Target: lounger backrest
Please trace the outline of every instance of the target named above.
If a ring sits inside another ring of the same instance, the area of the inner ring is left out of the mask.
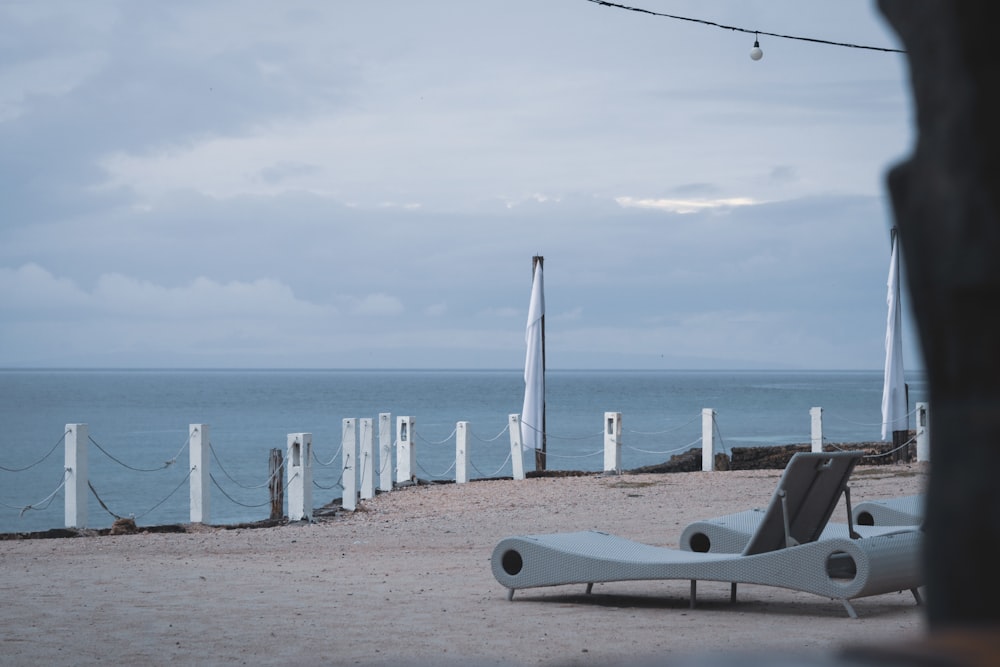
[[[793,455],[781,477],[761,522],[744,550],[742,555],[751,555],[775,551],[786,547],[785,524],[783,514],[783,506],[788,508],[789,535],[800,545],[818,539],[836,507],[862,452],[841,452],[823,453],[801,452]],[[782,503],[782,492],[786,502]]]

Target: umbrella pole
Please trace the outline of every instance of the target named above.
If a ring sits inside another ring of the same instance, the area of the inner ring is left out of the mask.
[[[535,450],[535,467],[536,471],[542,471],[546,470],[546,439],[547,435],[546,420],[546,410],[544,392],[545,383],[544,378],[546,366],[545,363],[545,316],[543,312],[541,319],[541,336],[542,358],[542,370],[543,378],[542,382],[543,392],[542,425],[541,423],[542,433],[541,448]],[[544,256],[533,256],[532,261],[532,275],[534,278],[534,273],[538,265],[544,265]]]

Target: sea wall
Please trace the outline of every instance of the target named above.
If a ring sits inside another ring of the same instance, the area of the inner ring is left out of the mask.
[[[743,470],[784,469],[794,453],[811,451],[811,444],[792,444],[790,445],[746,447],[734,447],[727,453],[716,453],[715,458],[715,470]],[[875,441],[858,443],[833,443],[824,445],[824,451],[864,451],[864,456],[859,464],[874,466],[896,463],[892,443]],[[673,456],[663,463],[627,470],[627,474],[685,472],[702,471],[702,449],[698,447]],[[909,448],[909,460],[916,461],[916,445],[911,433]]]

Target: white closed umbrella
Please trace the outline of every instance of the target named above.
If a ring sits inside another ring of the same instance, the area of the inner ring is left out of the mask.
[[[894,440],[893,432],[908,431],[907,401],[902,352],[900,288],[899,276],[898,236],[894,228],[892,234],[892,244],[888,282],[887,304],[888,308],[885,344],[886,350],[882,404],[882,441]]]
[[[526,350],[524,376],[525,388],[521,419],[522,443],[524,449],[544,450],[545,371],[544,344],[544,311],[543,262],[541,257],[535,258],[530,304],[525,334]]]

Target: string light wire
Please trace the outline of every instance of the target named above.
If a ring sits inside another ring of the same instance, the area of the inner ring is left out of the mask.
[[[630,6],[604,0],[585,0],[598,5],[666,18],[697,23],[722,29],[750,34],[767,36],[777,38],[795,40],[840,47],[895,53],[906,53],[905,50],[892,48],[863,45],[776,33],[722,24],[712,21],[681,16],[658,12],[642,8]]]

